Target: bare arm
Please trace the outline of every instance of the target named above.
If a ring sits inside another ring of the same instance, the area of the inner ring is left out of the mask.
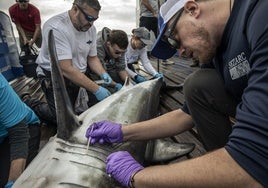
[[[40,34],[41,32],[41,28],[40,24],[36,24],[35,31],[32,39],[29,43],[30,47],[31,46],[33,45]]]
[[[158,117],[150,120],[136,123],[133,124],[128,126],[122,126],[122,129],[124,137],[124,141],[135,140],[145,140],[157,138],[161,138],[175,135],[191,129],[193,127],[193,123],[191,117],[191,116],[179,109],[180,110],[175,110]]]
[[[26,160],[27,159],[21,158],[13,160],[12,159],[9,173],[9,176],[8,181],[15,181],[22,173],[25,168]]]
[[[248,188],[263,187],[257,182],[245,171],[236,163],[224,148],[218,150],[200,157],[182,162],[161,166],[155,166],[146,168],[140,171],[135,175],[134,180],[134,186],[137,188],[144,187],[148,188],[167,187],[231,187],[244,187],[242,188],[250,187]]]
[[[88,57],[88,64],[91,70],[96,73],[96,74],[100,76],[102,74],[106,72],[101,62],[100,63],[100,59],[96,56],[92,57]],[[113,82],[109,85],[114,86],[116,85],[116,82],[112,81]]]
[[[100,59],[96,56],[92,56],[94,57],[88,57],[88,64],[91,70],[94,72],[98,75],[100,75],[106,72],[103,66],[100,61]]]
[[[122,81],[125,81],[128,76],[129,78],[129,76],[126,70],[123,70],[119,72],[119,75]]]
[[[158,18],[156,17],[158,17],[157,12],[156,13],[150,4],[149,4],[148,0],[142,0],[141,3],[142,4],[154,15],[154,17]]]
[[[20,35],[21,35],[24,42],[24,46],[28,41],[27,39],[24,31],[20,24],[16,24],[16,27]]]
[[[95,92],[97,91],[99,87],[96,83],[89,79],[86,75],[82,73],[78,70],[72,66],[72,61],[70,60],[62,60],[60,61],[59,61],[61,69],[63,73],[63,76],[67,78],[77,85],[84,88],[89,91],[91,92]]]

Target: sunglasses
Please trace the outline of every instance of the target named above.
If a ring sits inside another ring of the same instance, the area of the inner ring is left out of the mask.
[[[148,45],[146,44],[145,44],[142,40],[141,43],[142,48],[146,47]]]
[[[92,22],[98,19],[99,18],[94,18],[94,17],[84,12],[84,11],[79,5],[75,4],[73,5],[76,5],[78,9],[82,12],[85,17],[85,18],[88,22]]]
[[[125,51],[117,51],[117,49],[114,53],[117,55],[119,55],[125,53]]]
[[[30,1],[28,0],[16,0],[16,2],[23,3],[28,3]]]
[[[173,48],[175,49],[179,49],[181,45],[180,41],[176,40],[178,39],[173,38],[174,32],[175,29],[178,21],[184,9],[183,7],[182,9],[181,9],[177,12],[174,20],[168,29],[167,29],[162,37],[162,40],[167,43]]]

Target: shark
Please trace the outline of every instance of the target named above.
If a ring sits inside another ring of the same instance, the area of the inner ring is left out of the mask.
[[[53,33],[52,29],[49,33],[49,49],[51,64],[51,71],[57,116],[57,134],[51,138],[25,170],[22,175],[18,178],[13,187],[26,188],[46,188],[66,187],[81,188],[85,187],[98,188],[120,187],[120,185],[106,174],[106,157],[114,151],[123,150],[129,151],[141,164],[144,160],[144,155],[146,147],[146,142],[142,141],[132,142],[128,142],[120,144],[108,144],[100,145],[96,144],[87,148],[87,141],[85,134],[88,127],[91,123],[105,119],[111,121],[121,123],[125,125],[139,121],[143,121],[156,116],[159,102],[159,94],[161,86],[161,80],[154,80],[143,83],[134,86],[128,82],[125,83],[123,88],[109,97],[93,106],[78,116],[74,112],[66,90],[62,74],[58,62]]]
[[[62,74],[59,65],[54,40],[53,31],[50,30],[48,44],[51,63],[51,74],[52,78],[57,116],[57,134],[50,138],[48,142],[15,182],[12,188],[88,188],[112,188],[121,187],[117,182],[106,174],[106,157],[113,152],[121,150],[127,151],[139,162],[143,164],[145,160],[145,155],[148,142],[144,141],[127,142],[116,144],[96,144],[88,146],[88,141],[85,135],[87,128],[94,122],[102,120],[107,120],[120,123],[125,126],[135,122],[147,120],[158,115],[158,109],[160,92],[163,80],[159,79],[150,80],[133,86],[128,80],[121,90],[115,93],[91,107],[80,115],[75,114],[67,94]],[[173,144],[164,145],[173,149],[173,155],[179,155],[178,146]],[[187,153],[193,150],[192,144],[189,148],[184,146],[182,153]],[[160,156],[160,154],[149,154],[148,156]]]

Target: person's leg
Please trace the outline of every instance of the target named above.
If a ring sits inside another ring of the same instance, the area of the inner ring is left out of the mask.
[[[40,101],[39,99],[31,97],[32,96],[28,93],[27,93],[22,96],[21,97],[24,103],[30,107],[36,114],[39,118],[39,119],[47,124],[52,125],[56,127],[57,122],[56,122],[47,102]]]
[[[140,20],[139,27],[144,27],[150,31],[152,30],[154,33],[155,37],[157,37],[157,26],[158,28],[157,18],[153,17],[140,17]]]
[[[9,139],[7,138],[1,143],[0,144],[0,188],[4,187],[8,180],[9,175],[10,163],[10,156]]]
[[[44,76],[38,76],[39,81],[41,86],[42,91],[44,92],[47,103],[50,110],[50,114],[52,119],[51,121],[53,122],[57,122],[56,115],[55,103],[54,98],[52,83],[51,79],[48,78]]]
[[[65,83],[67,92],[73,108],[74,110],[75,103],[78,96],[79,90],[80,87],[74,84],[73,82],[66,78],[64,78]]]
[[[146,26],[147,26],[146,23],[146,17],[142,17],[144,16],[140,17],[139,27],[146,27],[148,29]]]
[[[41,87],[46,97],[47,102],[49,107],[51,111],[51,114],[53,118],[53,121],[56,122],[56,112],[54,96],[52,81],[49,77],[49,74],[51,73],[46,72],[47,76],[38,76],[39,81],[41,85]],[[79,87],[74,84],[69,80],[65,78],[64,78],[66,89],[71,103],[74,110],[74,108],[75,102],[78,95],[79,89]]]
[[[198,132],[202,140],[204,145],[207,150],[211,150],[216,149],[222,147],[227,143],[229,134],[230,134],[232,129],[230,119],[229,121],[229,116],[235,117],[236,107],[238,103],[231,97],[227,93],[223,85],[223,81],[218,74],[214,69],[202,69],[195,72],[187,78],[184,84],[184,92],[186,103],[195,124]]]
[[[155,36],[156,39],[158,35],[158,23],[157,18],[153,17],[152,16],[150,23],[150,30],[148,31],[152,30]]]

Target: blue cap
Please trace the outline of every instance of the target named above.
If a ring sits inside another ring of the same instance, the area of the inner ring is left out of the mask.
[[[162,37],[166,30],[166,28],[167,24],[172,17],[182,8],[183,8],[185,4],[188,0],[167,0],[160,8],[158,20],[159,34],[153,46],[151,53],[154,57],[161,59],[167,59],[173,56],[177,51],[176,49],[172,48],[169,44],[162,40]]]

